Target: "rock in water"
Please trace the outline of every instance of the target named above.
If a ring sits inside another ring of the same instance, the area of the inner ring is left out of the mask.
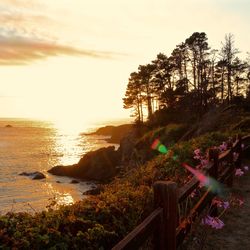
[[[34,180],[43,179],[47,177],[42,173],[40,172],[35,172],[32,178]]]
[[[29,176],[34,180],[43,179],[47,177],[42,173],[37,171],[35,172],[23,172],[18,175],[25,176]]]
[[[56,166],[47,171],[50,173],[56,175],[73,177],[82,179],[87,180],[106,181],[113,177],[118,173],[116,167],[119,163],[120,159],[120,155],[116,150],[115,152],[115,147],[110,147],[98,149],[99,150],[89,152],[76,164],[68,166]]]

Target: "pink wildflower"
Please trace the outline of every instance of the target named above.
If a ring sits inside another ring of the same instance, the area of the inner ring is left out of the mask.
[[[224,225],[223,221],[222,221],[217,217],[212,217],[208,215],[206,217],[202,219],[202,224],[211,226],[213,228],[217,229],[221,229]]]
[[[215,197],[212,201],[212,204],[217,206],[218,207],[225,209],[228,209],[229,207],[229,202],[220,200],[216,198]]]
[[[197,160],[200,160],[201,158],[201,156],[199,155],[195,155],[193,158]]]
[[[194,150],[194,154],[196,155],[200,155],[201,153],[200,148],[199,150],[198,148]]]
[[[200,148],[199,150],[198,148],[194,150],[194,159],[200,160],[201,158],[201,153]]]
[[[213,223],[212,228],[219,229],[223,228],[224,226],[224,222],[218,218],[216,216],[213,221]]]
[[[249,170],[249,167],[248,166],[244,166],[244,170],[247,171]]]
[[[236,176],[241,176],[245,173],[239,168],[237,170],[236,168],[235,175]]]
[[[219,147],[219,150],[222,151],[222,152],[227,150],[227,145],[224,141]]]
[[[243,150],[245,146],[242,142],[241,147]]]
[[[211,216],[207,215],[206,217],[202,218],[202,224],[205,225],[211,225],[213,218]]]
[[[224,209],[228,209],[229,207],[229,203],[230,202],[227,201],[223,202],[222,206]]]

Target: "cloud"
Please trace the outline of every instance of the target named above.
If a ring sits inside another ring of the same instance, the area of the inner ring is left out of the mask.
[[[86,50],[66,45],[63,45],[54,41],[40,39],[36,37],[22,36],[14,34],[9,35],[4,34],[7,31],[0,33],[0,65],[21,65],[30,63],[33,61],[38,60],[45,59],[52,56],[66,55],[75,56],[84,56],[104,58],[109,58],[113,56],[113,54],[108,52],[97,51],[91,50]],[[14,31],[11,33],[16,33]]]
[[[33,0],[1,0],[1,3],[7,5],[9,5],[20,8],[20,7],[23,8],[36,8],[42,5],[36,1],[36,2]]]
[[[116,54],[107,52],[85,49],[84,45],[80,47],[76,47],[65,41],[66,36],[62,39],[56,35],[56,30],[63,30],[64,27],[53,17],[52,13],[46,12],[46,6],[40,5],[40,1],[26,0],[1,0],[0,7],[0,65],[21,65],[30,63],[37,60],[43,60],[53,56],[84,56],[104,58],[111,58]]]

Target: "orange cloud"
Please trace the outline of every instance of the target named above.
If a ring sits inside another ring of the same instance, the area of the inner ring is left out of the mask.
[[[106,58],[111,58],[116,54],[107,52],[97,51],[86,49],[81,49],[70,45],[66,45],[62,42],[60,42],[60,38],[56,36],[56,30],[63,30],[64,26],[60,25],[54,17],[45,11],[46,7],[40,9],[44,10],[42,12],[38,7],[41,1],[25,0],[1,0],[0,7],[1,12],[0,19],[0,65],[21,65],[31,63],[32,61],[45,59],[52,56],[68,55],[75,56],[84,56]]]
[[[0,34],[0,65],[18,65],[27,64],[31,62],[36,60],[45,59],[52,56],[66,55],[79,56],[87,56],[94,57],[107,58],[112,57],[112,53],[98,51],[86,50],[76,48],[69,46],[59,44],[55,42],[37,39],[33,39],[26,37],[14,36],[10,37],[2,36]]]

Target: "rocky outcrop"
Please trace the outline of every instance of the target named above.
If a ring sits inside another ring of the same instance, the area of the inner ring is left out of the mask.
[[[120,146],[118,150],[120,152],[121,158],[121,164],[120,164],[123,169],[128,170],[146,162],[148,160],[152,158],[155,154],[155,153],[151,148],[152,143],[147,136],[142,136],[148,133],[144,132],[145,129],[133,129],[124,137],[122,139],[120,143]],[[144,133],[141,133],[142,130]]]
[[[134,131],[131,131],[128,135],[122,138],[120,144],[120,146],[118,150],[120,152],[121,158],[121,164],[124,165],[130,164],[133,157],[132,156],[135,151],[136,140],[136,136]]]
[[[23,172],[18,175],[25,176],[27,176],[32,178],[32,180],[37,180],[46,178],[46,176],[42,173],[37,171],[35,172]]]
[[[107,126],[99,128],[96,132],[89,134],[90,135],[97,135],[110,136],[112,137],[106,140],[110,143],[120,143],[121,139],[129,133],[132,129],[133,124],[122,124],[124,125],[116,126]]]
[[[92,180],[104,182],[112,178],[117,174],[117,170],[116,166],[119,165],[120,160],[120,156],[119,152],[115,151],[115,147],[109,147],[105,148],[102,148],[95,151],[92,151],[83,156],[78,163],[73,165],[67,166],[56,166],[49,170],[48,172],[55,175],[72,177],[85,180]]]

